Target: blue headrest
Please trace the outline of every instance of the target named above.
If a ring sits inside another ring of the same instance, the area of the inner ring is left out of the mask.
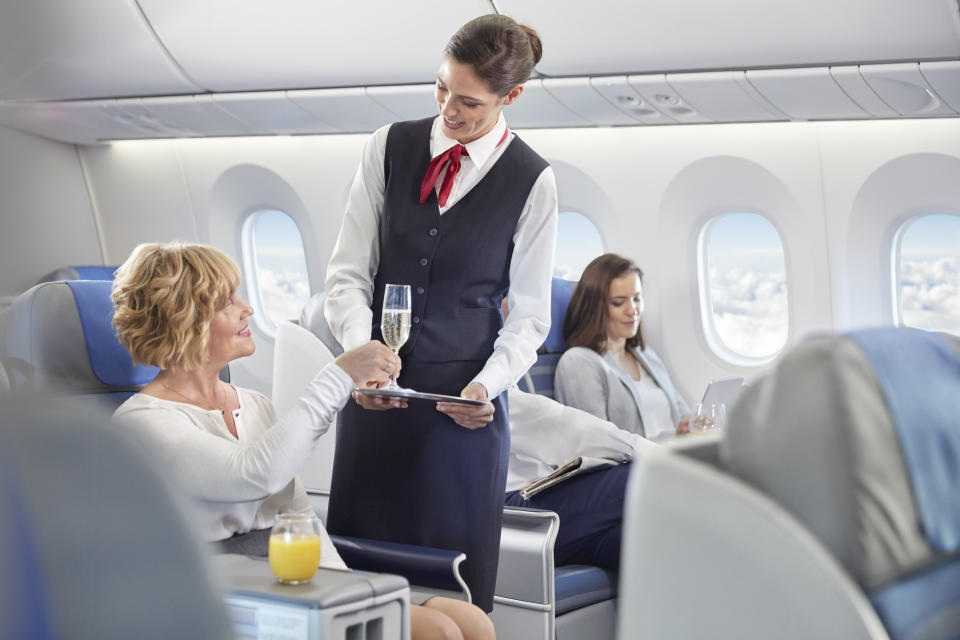
[[[117,339],[112,323],[114,310],[111,295],[112,282],[88,280],[86,281],[66,281],[67,286],[72,290],[83,331],[92,370],[96,376],[103,384],[111,386],[127,386],[147,384],[159,373],[158,367],[133,364],[132,356]]]
[[[38,283],[71,280],[113,280],[116,271],[119,267],[116,265],[112,266],[102,265],[87,265],[85,266],[72,266],[62,267],[48,273],[38,280]]]
[[[960,482],[960,354],[937,334],[915,329],[889,327],[856,331],[848,335],[862,350],[872,365],[900,440],[924,533],[933,548],[943,553],[952,553],[960,549],[960,500],[956,497]]]
[[[544,353],[562,353],[565,349],[565,344],[563,336],[563,326],[565,317],[573,291],[574,283],[565,279],[553,277],[551,287],[551,326],[547,337],[539,352]]]
[[[76,266],[72,268],[76,271],[76,280],[113,280],[116,271],[118,266],[107,266],[99,265],[97,266]]]

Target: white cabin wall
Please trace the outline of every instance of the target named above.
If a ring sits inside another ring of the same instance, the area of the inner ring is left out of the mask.
[[[6,299],[31,287],[44,275],[58,268],[71,265],[97,265],[103,263],[97,225],[87,192],[85,182],[75,146],[52,141],[5,127],[0,126],[0,193],[2,197],[2,210],[0,214],[0,254],[4,268],[0,272],[0,299]]]
[[[644,269],[645,310],[644,335],[663,357],[687,400],[694,401],[711,379],[736,374],[749,378],[764,368],[738,366],[718,358],[708,346],[701,325],[698,287],[697,238],[704,223],[715,214],[745,211],[763,214],[779,229],[784,243],[790,289],[791,343],[808,332],[831,327],[831,309],[827,270],[828,256],[822,204],[817,125],[808,122],[569,130],[561,133],[547,130],[520,132],[529,143],[549,160],[573,164],[588,175],[607,196],[613,208],[608,212],[584,211],[603,231],[606,250],[630,257]],[[564,180],[558,175],[561,204],[566,204]]]
[[[871,217],[851,211],[864,184],[877,169],[893,162],[897,186],[948,182],[958,172],[898,173],[897,159],[929,154],[955,160],[960,152],[960,120],[929,120],[812,123],[806,122],[535,130],[520,131],[520,135],[556,167],[561,205],[582,212],[598,224],[607,250],[626,254],[644,267],[647,310],[644,322],[647,337],[664,357],[686,397],[692,402],[711,378],[740,373],[749,379],[767,367],[742,367],[722,360],[708,348],[700,323],[696,245],[701,224],[718,212],[751,211],[766,215],[782,234],[789,280],[790,346],[812,332],[891,321],[884,311],[883,268],[874,249],[856,248],[870,241]],[[303,231],[312,291],[321,291],[326,264],[336,239],[348,192],[367,134],[354,135],[236,138],[127,142],[106,147],[81,148],[100,214],[109,230],[105,250],[111,261],[120,261],[137,242],[181,238],[212,242],[240,261],[240,230],[246,214],[272,207],[289,213]],[[273,349],[268,337],[257,331],[258,354],[232,367],[238,383],[269,392]],[[922,187],[908,189],[905,197],[921,204],[928,201]],[[861,310],[857,320],[850,310]]]
[[[894,274],[890,267],[896,230],[915,215],[960,212],[960,121],[953,118],[905,121],[825,122],[818,125],[823,133],[824,208],[832,257],[830,280],[834,289],[836,330],[846,330],[895,321]]]

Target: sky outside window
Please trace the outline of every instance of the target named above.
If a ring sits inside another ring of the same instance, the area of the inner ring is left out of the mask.
[[[280,211],[265,211],[258,214],[253,229],[253,245],[255,249],[256,276],[262,307],[274,325],[285,320],[298,319],[303,306],[310,297],[310,290],[302,238],[299,230],[293,220],[286,214]]]
[[[707,297],[717,337],[732,352],[748,358],[765,358],[773,355],[785,345],[788,333],[788,302],[784,250],[779,234],[774,226],[762,216],[751,213],[731,213],[715,219],[709,226],[704,242],[707,264]]]
[[[579,213],[571,211],[559,212],[554,271],[554,276],[574,281],[578,280],[584,268],[594,259],[604,253],[602,240],[596,226],[585,216]]]
[[[903,324],[927,330],[942,331],[960,335],[960,215],[934,214],[917,218],[906,225],[900,237],[899,289],[900,311]]]

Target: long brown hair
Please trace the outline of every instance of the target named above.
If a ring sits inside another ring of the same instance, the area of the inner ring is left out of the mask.
[[[527,26],[519,24],[510,17],[496,14],[488,14],[476,18],[463,25],[451,38],[445,47],[444,54],[452,57],[461,63],[470,64],[479,78],[485,81],[492,92],[504,97],[516,86],[525,83],[542,56],[542,43],[536,31]]]
[[[641,279],[644,273],[633,261],[618,255],[609,253],[600,256],[592,261],[584,270],[571,298],[565,317],[563,329],[564,339],[568,348],[578,346],[587,347],[601,354],[605,351],[608,334],[608,303],[611,280],[635,272]],[[639,346],[641,350],[645,350],[645,341],[643,336],[642,318],[636,334],[626,340],[627,350]]]

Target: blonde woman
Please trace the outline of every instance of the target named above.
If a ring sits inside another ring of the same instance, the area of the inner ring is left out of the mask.
[[[310,509],[307,495],[295,475],[355,388],[381,385],[402,368],[400,359],[380,342],[370,342],[346,352],[317,374],[293,409],[278,419],[268,398],[255,391],[234,386],[219,380],[218,372],[232,360],[255,353],[249,322],[253,310],[238,296],[239,270],[224,253],[208,245],[176,244],[140,244],[117,272],[113,290],[117,335],[136,361],[161,368],[155,379],[117,409],[114,418],[139,431],[150,450],[199,507],[201,531],[208,541],[219,541],[225,551],[266,556],[267,533],[278,511]],[[411,624],[413,638],[493,638],[493,626],[481,611],[468,603],[433,597],[422,607],[412,607]],[[322,531],[322,567],[347,569],[325,531]]]

